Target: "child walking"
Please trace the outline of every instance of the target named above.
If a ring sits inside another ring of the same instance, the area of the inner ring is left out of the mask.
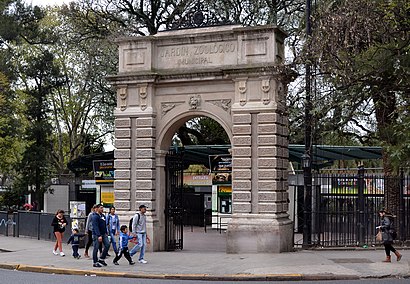
[[[128,229],[126,225],[121,225],[120,230],[119,247],[120,252],[119,253],[114,259],[113,261],[114,265],[119,265],[118,261],[122,256],[123,255],[128,261],[130,265],[134,265],[135,263],[132,259],[129,253],[128,248],[128,241],[134,238],[132,235],[128,235]]]
[[[85,236],[85,234],[80,234],[78,229],[77,228],[73,228],[72,231],[72,233],[70,237],[67,242],[67,244],[72,244],[72,249],[73,253],[72,254],[74,258],[78,259],[82,256],[78,253],[79,247],[79,239]]]

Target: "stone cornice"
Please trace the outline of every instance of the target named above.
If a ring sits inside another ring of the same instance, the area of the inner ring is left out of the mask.
[[[135,83],[133,84],[155,82],[159,83],[164,80],[168,81],[171,80],[175,81],[186,80],[197,80],[201,81],[206,80],[226,80],[227,78],[244,77],[279,76],[287,82],[293,81],[298,75],[289,65],[269,65],[256,64],[252,65],[241,65],[233,67],[223,68],[212,68],[197,70],[184,71],[171,69],[169,70],[159,70],[155,72],[137,72],[121,73],[117,75],[107,76],[107,80],[116,85]]]

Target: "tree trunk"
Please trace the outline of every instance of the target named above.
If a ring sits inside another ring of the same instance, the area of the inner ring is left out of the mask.
[[[373,101],[375,105],[375,111],[379,136],[380,140],[384,146],[397,145],[398,142],[395,136],[392,132],[393,127],[396,123],[397,118],[396,109],[396,98],[394,92],[387,92],[380,91],[373,94]],[[398,216],[400,203],[400,184],[399,169],[394,167],[389,155],[384,148],[382,155],[384,174],[384,209],[394,215]],[[383,90],[388,88],[379,88]]]

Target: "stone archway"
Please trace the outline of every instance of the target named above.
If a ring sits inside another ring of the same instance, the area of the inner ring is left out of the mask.
[[[151,249],[164,250],[164,202],[163,191],[165,179],[165,157],[176,129],[189,118],[199,116],[208,116],[219,122],[228,134],[232,142],[233,171],[232,176],[233,219],[228,226],[228,252],[274,252],[289,251],[292,247],[292,225],[286,213],[288,205],[287,185],[288,137],[285,97],[290,74],[283,64],[285,35],[280,29],[270,26],[243,28],[235,26],[206,28],[165,32],[154,36],[119,39],[119,73],[109,78],[117,90],[117,107],[115,111],[115,205],[123,220],[128,220],[142,202],[149,206],[148,230],[153,243]]]

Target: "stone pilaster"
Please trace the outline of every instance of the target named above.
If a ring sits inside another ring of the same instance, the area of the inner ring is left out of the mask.
[[[131,175],[130,177],[131,169],[131,118],[117,118],[115,121],[115,140],[114,144],[116,148],[114,155],[115,159],[114,161],[115,175],[114,187],[115,201],[115,206],[119,214],[130,210],[131,184]]]
[[[136,202],[135,207],[138,208],[140,204],[144,204],[149,207],[151,213],[156,210],[156,206],[155,199],[156,201],[155,182],[156,178],[155,163],[155,138],[156,134],[155,129],[155,117],[140,117],[136,119],[136,134],[135,139],[136,143],[135,154],[136,170],[135,175],[136,179],[135,202]]]

